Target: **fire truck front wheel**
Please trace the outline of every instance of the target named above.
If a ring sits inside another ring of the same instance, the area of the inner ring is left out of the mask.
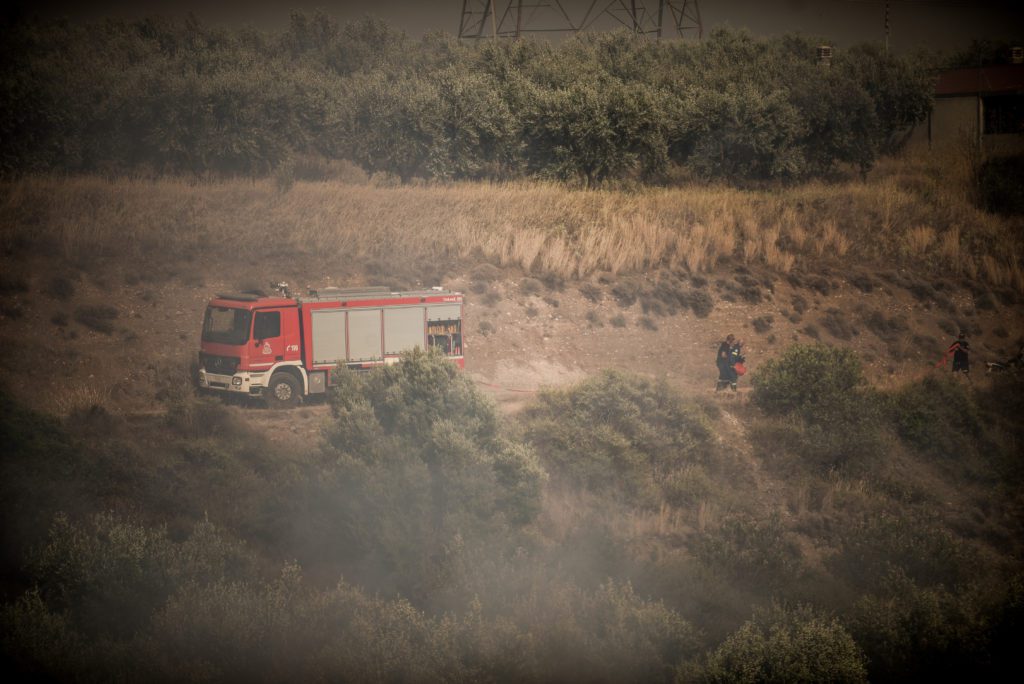
[[[295,377],[287,373],[279,372],[272,376],[264,394],[267,405],[274,409],[283,409],[292,407],[298,404],[301,393],[299,382]]]

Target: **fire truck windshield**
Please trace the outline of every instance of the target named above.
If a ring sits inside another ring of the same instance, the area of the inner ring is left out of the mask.
[[[248,341],[250,332],[252,316],[251,310],[211,306],[206,309],[203,327],[202,340],[208,342],[232,345],[241,345]]]

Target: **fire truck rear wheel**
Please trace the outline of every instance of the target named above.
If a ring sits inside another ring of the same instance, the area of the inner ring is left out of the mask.
[[[276,373],[271,377],[270,382],[264,395],[269,408],[280,409],[290,408],[298,404],[300,397],[300,389],[298,381],[291,375],[287,373]]]

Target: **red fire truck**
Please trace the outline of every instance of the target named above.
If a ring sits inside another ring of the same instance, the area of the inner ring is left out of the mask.
[[[331,372],[340,365],[361,369],[397,362],[401,353],[416,348],[438,348],[460,367],[464,367],[463,318],[463,294],[438,288],[423,291],[393,292],[381,286],[356,289],[329,288],[309,291],[308,295],[292,297],[283,286],[278,296],[264,296],[257,294],[219,294],[208,303],[203,324],[198,380],[201,388],[239,395],[261,397],[272,407],[294,406],[303,396],[323,394],[331,383]]]

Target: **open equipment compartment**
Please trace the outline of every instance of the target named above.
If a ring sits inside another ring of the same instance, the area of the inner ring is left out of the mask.
[[[438,348],[449,356],[462,356],[463,349],[462,336],[462,309],[461,304],[449,304],[428,304],[427,309],[427,343],[429,347]]]

